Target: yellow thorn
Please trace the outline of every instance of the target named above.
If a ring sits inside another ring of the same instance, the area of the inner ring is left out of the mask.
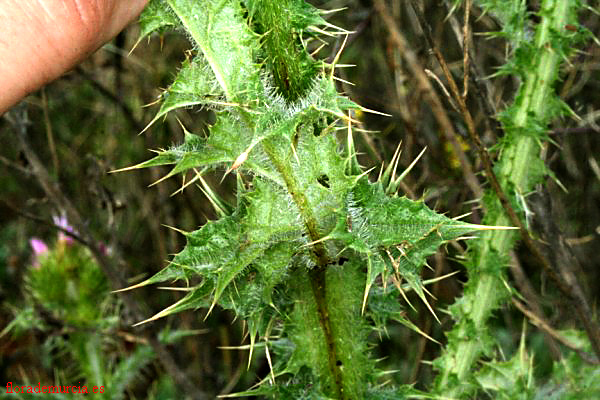
[[[373,114],[385,116],[390,117],[393,115],[385,113],[373,110],[360,106],[360,109],[361,111]]]
[[[357,176],[354,181],[354,182],[358,182],[361,178],[369,173],[377,167],[375,166]]]
[[[178,193],[183,193],[184,189],[186,188],[194,182],[199,179],[200,176],[196,169],[193,170],[197,173],[196,174],[191,180],[186,183],[185,182],[185,176],[184,174],[183,182],[181,187],[175,191],[170,195],[171,197],[177,194]]]
[[[251,363],[253,352],[255,344],[255,335],[251,335],[250,338],[250,345],[248,361],[247,370],[249,370]]]
[[[468,213],[463,214],[459,216],[452,218],[454,220],[459,220],[472,214],[472,212],[468,212]]]
[[[164,176],[156,181],[150,184],[148,187],[151,187],[162,182],[163,181],[171,177],[172,176],[171,173],[169,173]]]
[[[248,350],[250,349],[250,345],[242,345],[238,346],[220,346],[216,347],[219,349],[228,350]]]
[[[143,168],[142,164],[143,165],[145,163],[141,163],[133,166],[126,167],[114,170],[109,171],[108,173],[116,173],[128,171]]]
[[[147,319],[132,325],[132,327],[134,327],[150,322],[154,321],[168,315],[170,311],[171,310],[177,306],[183,301],[186,299],[182,299],[177,302],[166,308],[161,311],[153,316]]]
[[[141,106],[141,108],[146,108],[154,105],[160,102],[162,96],[158,96],[158,99],[152,102]]]
[[[324,47],[328,44],[326,43],[324,43],[320,45],[317,49],[310,53],[310,56],[313,57]]]
[[[325,15],[341,11],[345,10],[349,7],[342,7],[340,8],[328,10],[319,10],[320,13],[324,15]]]
[[[516,230],[520,229],[518,227],[498,226],[491,226],[475,224],[468,224],[464,225],[450,225],[450,226],[458,228],[469,228],[473,230]]]
[[[341,78],[335,77],[337,76],[332,76],[333,79],[347,84],[353,86],[355,86],[355,84],[349,81],[345,80]]]
[[[416,309],[409,300],[404,291],[402,288],[401,281],[398,280],[395,275],[392,275],[392,280],[394,284],[400,293],[403,298],[406,302],[412,309],[416,311]]]
[[[208,191],[209,187],[205,184],[207,183],[203,181],[202,182],[205,187],[199,186],[198,187],[206,197],[209,201],[215,210],[218,214],[225,214],[224,210],[217,204],[211,196]]]
[[[330,33],[315,26],[309,26],[308,29],[327,36],[334,37],[335,37],[335,34]]]
[[[335,69],[335,65],[336,65],[346,44],[348,38],[348,34],[346,34],[345,38],[339,50],[333,60],[332,65],[330,76],[330,78],[333,78],[333,73]]]
[[[111,291],[111,293],[118,293],[127,291],[131,290],[148,285],[148,279],[137,284],[127,287],[124,288]]]
[[[173,230],[183,235],[187,235],[185,234],[189,233],[178,228],[170,226],[165,224],[160,224],[163,226]]]
[[[203,320],[206,321],[206,320],[212,311],[212,310],[216,304],[217,300],[218,299],[214,298],[212,303]]]
[[[402,143],[402,141],[400,141],[393,156],[391,163],[393,164],[392,174],[391,177],[390,182],[394,182],[395,180],[395,175],[399,161],[400,156],[401,152],[400,150]]]
[[[350,117],[349,117],[344,114],[339,113],[332,110],[317,107],[313,106],[315,110],[331,114],[337,117],[350,122],[358,124],[361,122]]]
[[[130,51],[128,52],[127,57],[130,57],[139,44],[143,39],[143,37],[140,37],[134,44]]]
[[[157,289],[164,290],[175,291],[179,291],[188,292],[194,290],[194,288],[192,287],[157,287]]]
[[[426,145],[420,153],[403,172],[398,178],[399,182],[400,181],[411,171],[414,166],[419,160],[423,155],[427,148],[427,146]]]
[[[382,162],[378,176],[377,181],[381,181],[380,180],[382,176],[383,171],[385,162],[383,160]]]
[[[371,284],[367,284],[365,288],[361,310],[361,315],[364,315],[364,312],[365,310],[368,297],[369,289],[370,291]]]
[[[315,244],[323,242],[332,238],[328,236],[325,236],[321,238],[312,242],[304,244],[305,245],[300,246],[301,248],[311,246]]]
[[[438,323],[441,324],[441,322],[430,305],[427,301],[425,297],[425,295],[424,294],[422,299],[423,301]]]
[[[272,380],[271,384],[274,385],[275,383],[275,377],[271,360],[270,354],[267,343],[265,341],[265,350],[266,356],[270,370]]]
[[[427,280],[423,281],[423,285],[426,285],[437,282],[450,277],[459,273],[461,271],[453,271],[455,272],[448,273],[448,274]]]
[[[293,142],[290,142],[294,157],[299,165],[300,165],[300,161],[298,156],[294,145]]]

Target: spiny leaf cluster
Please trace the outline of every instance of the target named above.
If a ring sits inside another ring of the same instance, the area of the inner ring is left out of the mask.
[[[370,315],[378,326],[393,318],[413,327],[397,309],[398,294],[389,297],[388,281],[401,290],[414,290],[426,302],[420,271],[426,260],[442,243],[479,228],[439,215],[420,203],[395,195],[398,182],[391,164],[378,182],[371,183],[358,164],[351,136],[351,110],[361,108],[336,92],[333,77],[334,66],[310,57],[305,44],[318,33],[336,35],[346,32],[327,23],[315,8],[300,0],[273,1],[153,0],[142,16],[142,36],[175,28],[189,37],[194,47],[194,56],[184,62],[172,85],[161,95],[162,105],[152,123],[174,109],[193,106],[211,108],[217,117],[206,138],[186,131],[184,143],[159,152],[154,158],[132,168],[173,165],[167,177],[188,171],[220,169],[237,176],[237,203],[228,205],[207,188],[206,192],[222,217],[192,232],[184,232],[188,244],[163,270],[135,287],[161,282],[181,280],[191,285],[187,296],[150,319],[155,319],[187,309],[220,306],[232,310],[247,321],[252,347],[259,337],[267,355],[276,355],[270,378],[280,385],[264,386],[245,394],[277,393],[290,398],[366,398],[384,398],[383,392],[368,388],[378,379],[373,361],[368,358],[366,338],[370,329],[363,314]],[[347,148],[341,151],[336,134],[339,129],[349,129]],[[369,308],[368,295],[372,296],[377,307]]]

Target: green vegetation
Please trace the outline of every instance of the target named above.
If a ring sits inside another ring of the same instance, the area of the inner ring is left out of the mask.
[[[580,235],[598,225],[597,209],[584,219],[572,209],[563,218],[557,188],[569,185],[569,173],[549,170],[548,153],[559,154],[554,142],[573,148],[568,134],[551,136],[551,129],[568,131],[578,120],[594,81],[578,77],[577,47],[596,46],[593,32],[599,25],[591,5],[578,1],[543,0],[535,7],[520,0],[453,3],[441,12],[413,3],[375,1],[372,11],[353,1],[323,3],[323,9],[349,3],[351,9],[329,14],[302,0],[152,0],[140,18],[138,51],[152,51],[157,65],[145,66],[152,80],[121,72],[114,61],[116,92],[81,69],[78,76],[86,82],[66,103],[89,97],[89,107],[107,107],[110,112],[88,128],[108,136],[89,145],[87,180],[96,196],[80,197],[101,204],[95,216],[82,217],[85,201],[72,205],[69,198],[79,198],[81,177],[58,161],[71,157],[66,142],[85,147],[68,116],[56,106],[29,107],[36,123],[28,129],[27,104],[18,107],[7,116],[27,166],[19,167],[37,179],[54,209],[66,216],[52,224],[63,230],[56,242],[32,241],[37,258],[19,275],[7,268],[1,280],[24,282],[1,340],[43,333],[29,348],[44,349],[31,382],[103,385],[112,398],[210,398],[219,395],[284,399],[395,399],[414,398],[591,399],[600,395],[600,330],[594,320],[594,270],[577,271],[574,258],[558,225],[569,225],[569,235]],[[59,156],[51,149],[52,168],[44,169],[26,132],[45,126],[49,138],[58,128]],[[140,111],[148,81],[162,87],[153,116]],[[600,196],[599,178],[590,175],[588,192],[575,190],[578,202]],[[141,140],[158,151],[147,161],[125,168],[141,158]],[[9,196],[22,196],[13,178],[0,175]],[[25,249],[0,244],[0,261]],[[596,140],[582,150],[594,170]],[[12,223],[0,232],[4,242],[18,236]],[[129,84],[134,92],[123,101],[115,94]],[[10,379],[26,385],[25,378],[6,366]],[[388,45],[372,45],[372,39],[389,34]],[[359,21],[352,32],[346,28],[348,14]],[[127,215],[118,214],[123,203],[115,198],[129,199]],[[132,140],[132,129],[154,135]],[[156,273],[148,273],[167,257],[170,263]],[[61,192],[48,182],[67,181]],[[157,186],[144,189],[132,177]],[[485,38],[474,37],[472,30],[488,32]],[[119,47],[107,47],[119,61]],[[15,149],[2,160],[18,159]],[[585,14],[591,18],[585,26],[578,19]],[[500,55],[489,43],[502,43]],[[94,89],[107,98],[94,101]],[[458,269],[460,281],[446,274]],[[574,160],[565,169],[582,169]],[[113,135],[112,125],[128,133]],[[596,129],[591,115],[587,134]],[[408,45],[407,34],[421,44]],[[393,77],[381,80],[380,69]],[[399,22],[414,26],[411,34]],[[345,68],[355,58],[356,69]],[[398,131],[406,140],[398,146]],[[584,276],[591,287],[580,286]]]

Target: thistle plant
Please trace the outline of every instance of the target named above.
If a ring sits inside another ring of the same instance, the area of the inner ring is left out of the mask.
[[[142,37],[171,28],[188,35],[193,47],[170,87],[161,94],[162,103],[153,123],[170,111],[183,107],[197,107],[212,110],[217,116],[207,135],[185,131],[184,143],[157,152],[156,157],[128,169],[173,165],[166,178],[192,170],[220,218],[192,232],[183,232],[188,244],[162,271],[129,289],[162,282],[182,281],[188,285],[186,296],[143,323],[188,309],[223,307],[231,310],[247,323],[251,351],[263,347],[271,371],[257,388],[238,395],[271,395],[282,398],[327,398],[348,399],[398,397],[404,392],[381,387],[375,362],[369,355],[368,334],[374,329],[382,330],[390,319],[419,330],[406,318],[399,298],[411,290],[428,306],[425,284],[419,275],[428,257],[446,242],[486,227],[460,222],[430,210],[424,203],[398,196],[398,185],[408,171],[397,176],[398,153],[373,183],[358,161],[352,136],[355,111],[369,112],[336,92],[335,71],[343,45],[331,63],[312,58],[306,44],[322,35],[345,37],[349,32],[325,22],[320,11],[301,0],[194,1],[190,0],[152,0],[141,18]],[[236,201],[230,205],[205,183],[202,175],[211,170],[223,171],[224,176],[236,176]],[[345,138],[343,148],[337,137]]]
[[[152,348],[146,344],[136,345],[124,355],[122,346],[112,337],[119,329],[119,315],[122,310],[122,303],[110,293],[107,279],[87,248],[60,231],[55,242],[48,244],[38,238],[31,238],[30,243],[34,253],[32,264],[25,273],[24,282],[25,302],[15,307],[15,318],[0,332],[0,336],[10,335],[16,338],[30,333],[43,338],[40,344],[34,347],[34,354],[40,356],[53,366],[55,375],[53,381],[21,382],[29,384],[20,390],[18,382],[10,382],[5,391],[7,398],[33,398],[43,393],[46,398],[59,399],[85,398],[98,399],[124,399],[127,391],[142,375],[142,370],[153,362],[155,355]],[[66,232],[74,232],[64,217],[54,217],[54,223]],[[27,386],[36,392],[28,395]],[[35,373],[27,378],[32,380],[36,378]]]
[[[496,75],[512,75],[519,78],[520,86],[512,105],[502,112],[499,118],[505,135],[496,148],[500,156],[494,168],[501,190],[508,197],[509,207],[517,211],[523,227],[527,227],[529,217],[526,197],[550,174],[541,157],[542,146],[548,141],[548,124],[559,115],[575,115],[555,92],[554,86],[558,79],[560,65],[567,60],[575,45],[586,36],[584,29],[566,29],[577,26],[577,11],[583,7],[580,1],[542,0],[538,14],[541,20],[535,27],[527,17],[526,3],[518,0],[506,2],[481,1],[481,7],[495,16],[502,25],[502,31],[497,33],[507,39],[511,47],[511,56],[507,64],[501,67]],[[509,263],[509,253],[518,238],[517,232],[495,230],[483,233],[481,239],[472,243],[470,256],[466,264],[470,273],[463,297],[449,309],[457,323],[448,335],[449,343],[435,365],[440,372],[437,381],[437,392],[454,397],[467,398],[477,390],[479,383],[473,371],[474,363],[484,355],[491,355],[495,343],[487,325],[492,312],[513,294],[513,289],[506,287],[504,269]],[[484,223],[495,225],[515,224],[501,204],[498,193],[490,189],[482,201],[486,210]],[[522,377],[531,374],[529,363],[521,356]]]
[[[115,49],[129,48],[127,32],[69,78],[49,87],[40,100],[24,102],[6,116],[16,135],[7,135],[0,162],[16,175],[0,175],[4,191],[0,206],[10,221],[0,231],[0,298],[9,299],[13,318],[3,318],[1,372],[15,385],[88,385],[88,398],[211,398],[220,390],[223,396],[279,399],[600,399],[600,328],[571,270],[566,237],[573,237],[592,278],[599,169],[591,144],[575,157],[569,156],[569,145],[596,130],[596,111],[582,116],[590,125],[571,128],[595,87],[589,71],[595,71],[594,51],[575,51],[599,24],[592,16],[583,20],[584,1],[445,1],[450,11],[440,13],[439,3],[387,1],[344,2],[352,7],[342,14],[316,9],[303,0],[151,0],[141,18],[141,40],[175,32],[160,39],[170,50],[177,32],[190,41],[179,69],[147,119],[140,108],[141,98],[149,98],[141,63],[130,63],[135,76]],[[141,147],[121,136],[89,142],[87,132],[152,131],[152,136],[138,136],[152,148],[179,118],[183,138],[177,144],[158,150],[153,158],[123,170],[145,169],[139,180],[131,174],[103,174],[114,165],[131,165]],[[179,239],[188,241],[159,273],[133,279],[128,289],[122,275],[140,276],[136,266],[157,263]],[[219,335],[198,346],[190,336],[210,330],[193,330],[198,320],[219,324],[221,315],[238,320],[232,329],[219,325]],[[365,132],[381,122],[406,128],[404,146],[397,146],[384,133]],[[330,23],[344,15],[360,19],[353,34]],[[56,241],[28,237],[41,234],[39,221],[60,230]],[[158,289],[174,289],[179,297],[163,304],[171,293],[142,300],[138,296]],[[213,358],[222,349],[242,350],[236,369],[234,357]],[[204,213],[218,217],[197,228],[189,220]],[[557,193],[562,184],[572,192],[589,187],[564,202]],[[465,270],[441,286],[445,267]],[[493,30],[494,46],[470,30]],[[357,104],[383,100],[368,107],[395,113],[391,118]],[[355,69],[341,69],[358,52],[360,65]],[[185,336],[185,355],[180,348],[164,348]],[[22,217],[36,221],[35,231],[23,229]],[[148,181],[158,179],[158,190],[143,190]],[[177,194],[165,207],[163,195],[175,189]],[[143,58],[169,60],[168,51]],[[476,212],[460,221],[464,205]],[[454,83],[463,58],[462,85]],[[436,278],[425,280],[432,259]],[[37,366],[20,367],[39,355]],[[438,213],[424,204],[435,198]],[[93,386],[104,386],[104,393],[89,393]],[[561,169],[579,169],[582,179]],[[144,306],[164,309],[153,316]],[[160,219],[146,211],[160,207]],[[45,198],[35,186],[23,183],[37,180]],[[387,43],[380,29],[383,25],[390,34]],[[551,199],[552,211],[538,199]],[[535,285],[541,283],[540,299],[536,299]],[[145,287],[122,295],[110,293]],[[86,112],[63,112],[77,106]],[[42,166],[51,156],[53,169]],[[443,256],[448,241],[451,259]],[[572,313],[586,332],[577,329]],[[160,230],[160,222],[176,227]],[[53,398],[74,396],[59,392]]]

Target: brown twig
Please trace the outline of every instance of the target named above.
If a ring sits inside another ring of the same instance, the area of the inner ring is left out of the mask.
[[[38,216],[27,212],[20,209],[9,203],[4,200],[0,200],[5,206],[15,213],[25,218],[36,222],[50,227],[59,231],[75,240],[85,246],[89,246],[89,243],[86,241],[79,235],[77,233]]]
[[[562,336],[559,332],[552,328],[548,322],[538,315],[525,307],[526,306],[513,297],[511,300],[514,305],[529,319],[531,323],[540,329],[545,333],[568,348],[578,353],[581,359],[591,364],[598,365],[600,361],[594,358],[592,355],[588,354]]]
[[[420,88],[426,95],[427,100],[440,127],[447,140],[451,143],[458,159],[461,165],[463,174],[466,182],[476,198],[483,198],[483,191],[473,171],[473,167],[468,159],[461,146],[456,132],[453,125],[450,120],[440,99],[437,95],[412,49],[408,45],[406,40],[397,28],[395,23],[384,1],[385,0],[375,0],[374,5],[390,34],[390,38],[400,51],[407,62],[408,66],[415,77]]]
[[[534,313],[542,318],[544,314],[539,297],[522,267],[518,257],[513,250],[511,253],[511,270],[516,287],[526,300]],[[552,356],[555,361],[559,361],[561,354],[559,348],[551,335],[545,333],[544,338]]]
[[[466,0],[464,5],[465,13],[463,28],[463,90],[462,97],[465,102],[468,95],[469,83],[470,57],[471,40],[470,27],[470,23],[469,23],[472,0]]]
[[[598,127],[591,125],[584,126],[567,128],[558,128],[550,131],[549,133],[550,135],[569,134],[582,134],[599,133],[600,131]]]
[[[27,168],[19,165],[15,162],[8,159],[0,155],[0,163],[1,163],[10,168],[12,168],[17,171],[23,174],[28,176],[32,174],[30,170]]]
[[[46,130],[46,134],[48,142],[48,148],[50,152],[51,156],[54,173],[58,176],[59,174],[59,162],[56,151],[56,148],[54,140],[54,136],[51,122],[49,117],[48,110],[48,103],[45,89],[43,88],[41,91],[41,98],[43,114],[44,119],[44,123]]]
[[[487,81],[483,78],[483,74],[472,52],[471,37],[469,37],[469,49],[464,48],[464,41],[461,36],[461,32],[460,23],[456,15],[452,14],[449,20],[458,43],[463,50],[463,52],[467,51],[468,63],[468,74],[463,73],[464,78],[469,78],[466,80],[472,84],[469,88],[472,92],[472,96],[477,102],[479,106],[483,111],[485,124],[487,130],[492,132],[498,138],[501,132],[501,127],[499,122],[496,118],[497,112],[495,105],[491,100],[491,90]],[[448,4],[447,9],[451,8]],[[463,30],[465,30],[463,23]]]

